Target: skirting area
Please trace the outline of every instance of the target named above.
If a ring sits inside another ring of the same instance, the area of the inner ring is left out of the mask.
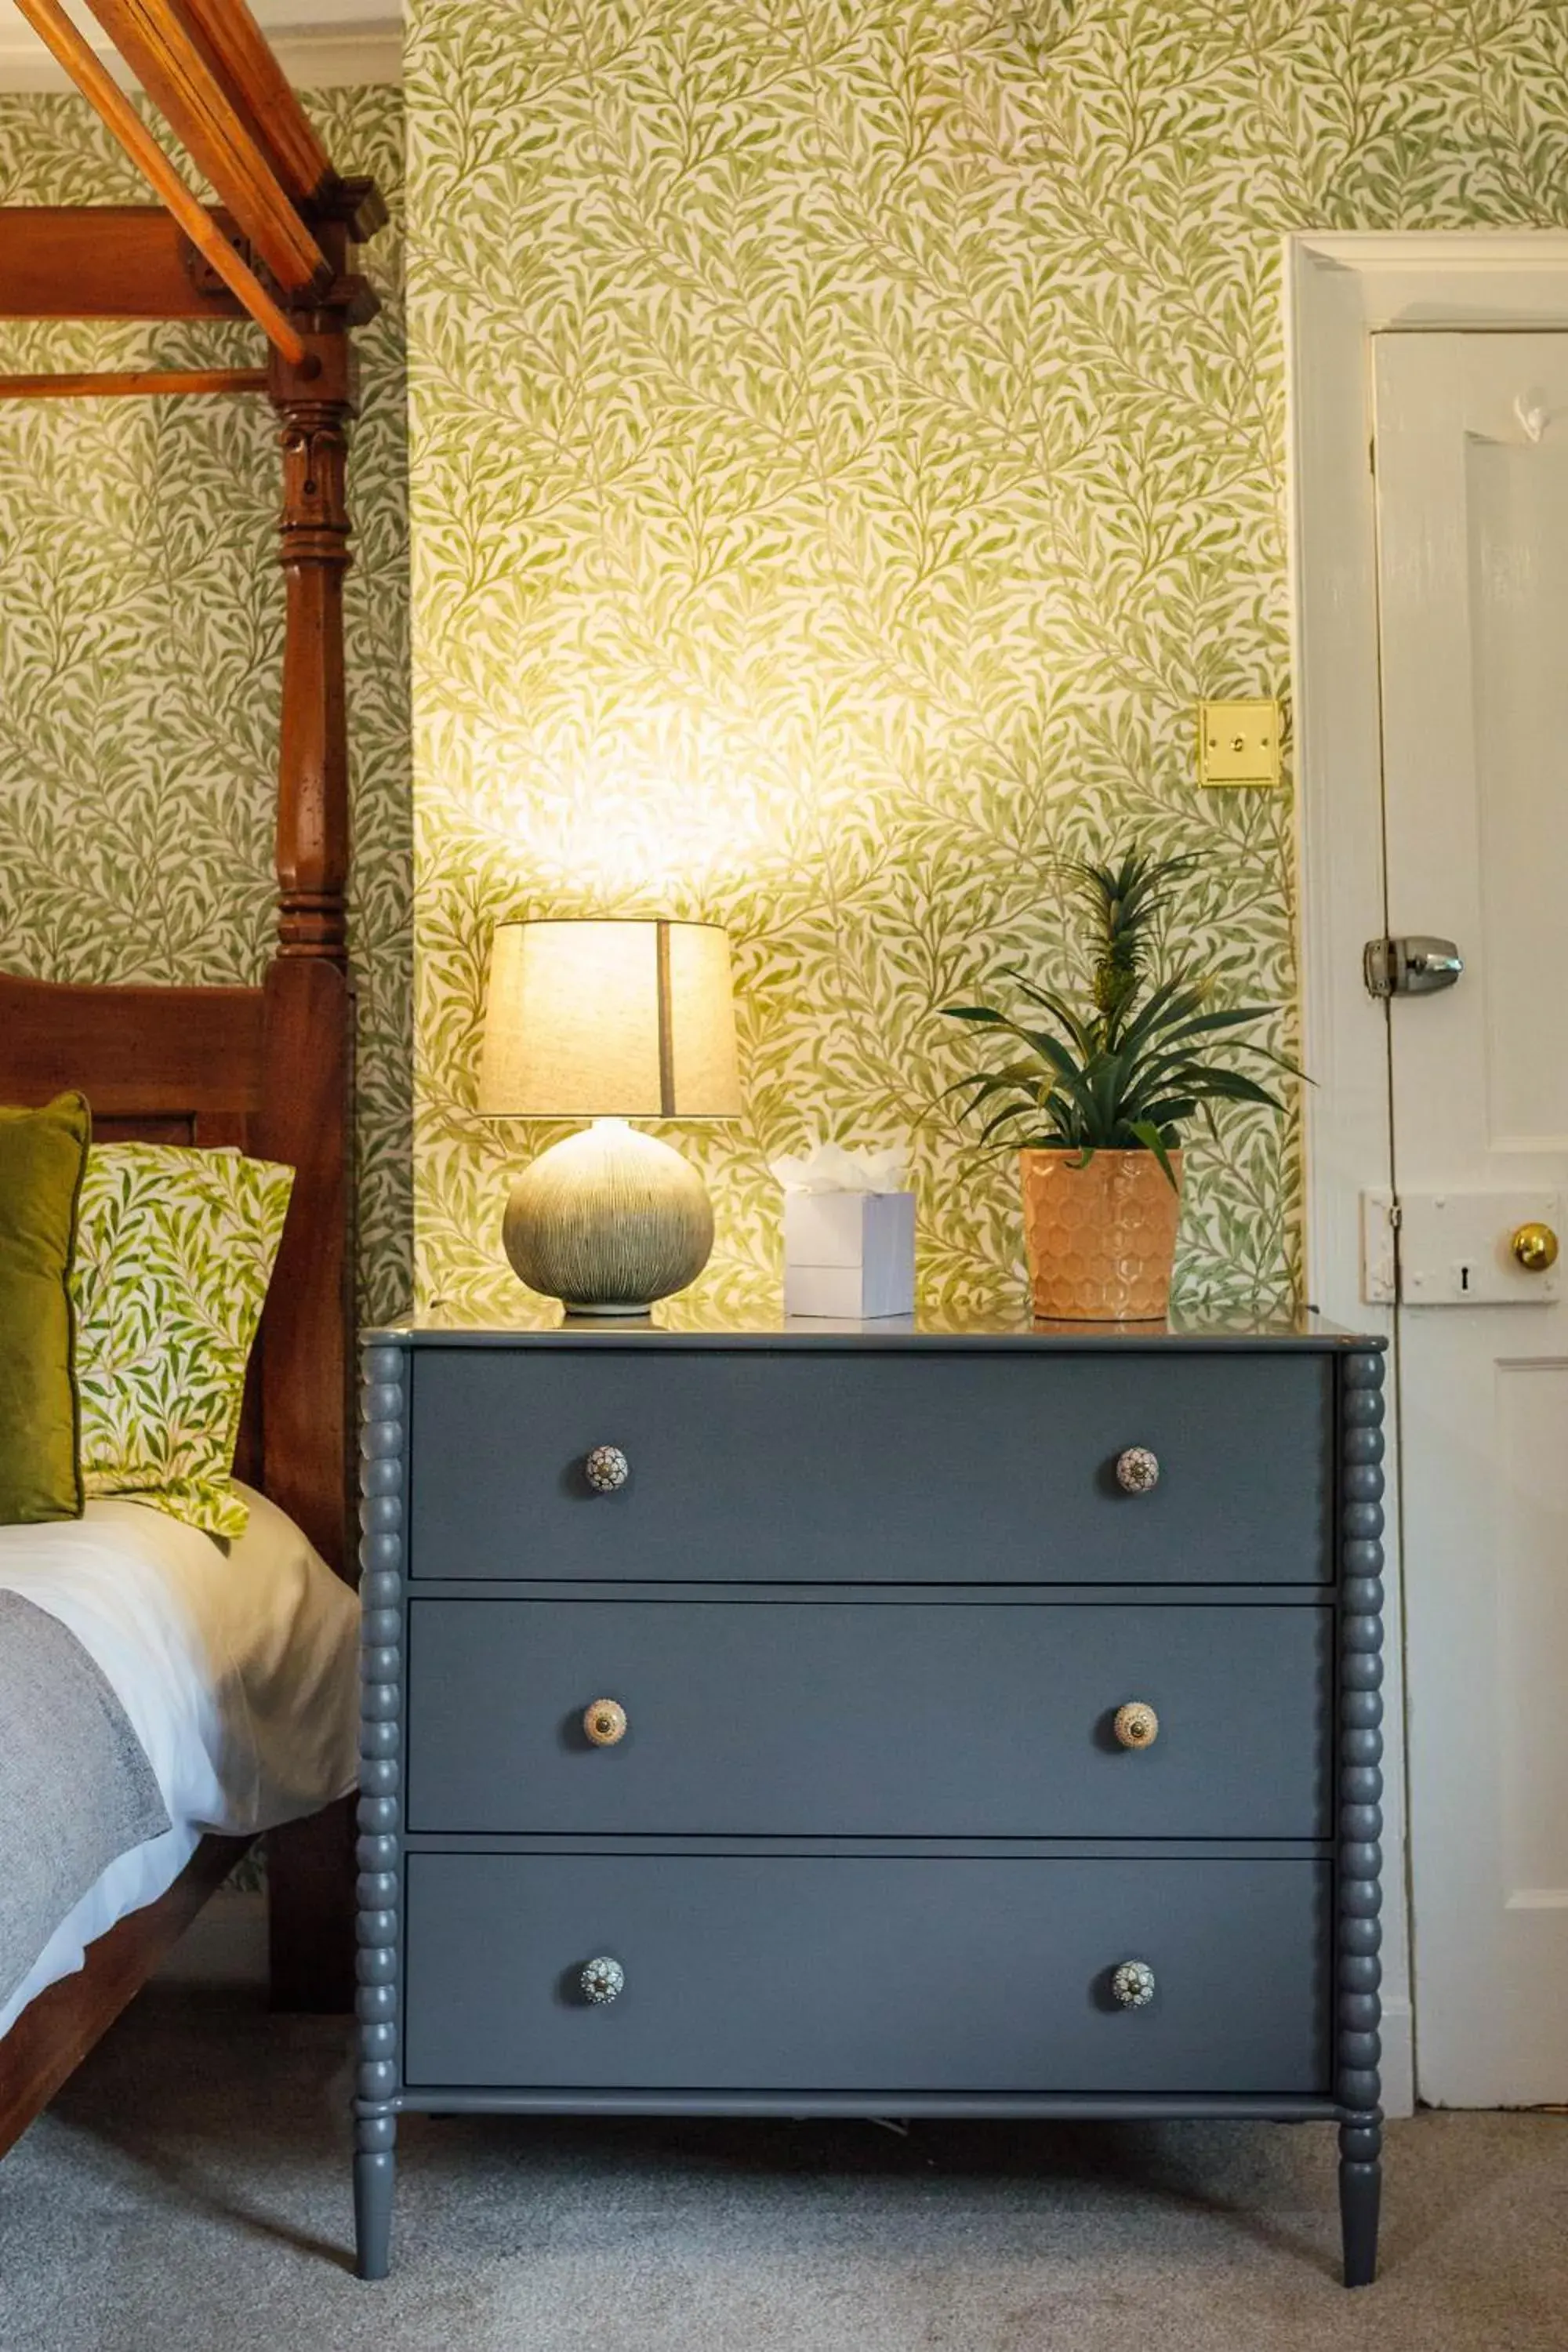
[[[1378,2352],[1562,2352],[1568,2340],[1568,2121],[1548,2116],[1427,2116],[1391,2128],[1383,2281],[1351,2298],[1339,2289],[1331,2130],[1271,2126],[920,2127],[909,2137],[866,2124],[710,2125],[412,2119],[405,2128],[395,2277],[364,2288],[350,2276],[344,2031],[333,2021],[268,2018],[245,1988],[213,1993],[165,1983],[151,1989],[0,2169],[0,2343],[6,2352],[1285,2352],[1376,2346]]]

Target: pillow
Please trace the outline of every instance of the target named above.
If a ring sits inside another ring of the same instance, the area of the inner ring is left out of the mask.
[[[90,1112],[81,1095],[68,1092],[40,1110],[0,1108],[0,1524],[30,1524],[80,1517],[84,1503],[78,1458],[78,1419],[70,1278],[78,1203],[90,1135]]]
[[[213,1536],[243,1535],[249,1516],[231,1477],[247,1362],[284,1226],[294,1171],[236,1153],[125,1142],[89,1150],[80,1196],[73,1285],[77,1308],[81,1468],[88,1496],[132,1496]]]

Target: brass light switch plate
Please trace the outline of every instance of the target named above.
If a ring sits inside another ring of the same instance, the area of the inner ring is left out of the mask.
[[[1266,789],[1278,786],[1281,779],[1280,752],[1281,714],[1279,703],[1272,699],[1202,702],[1198,708],[1199,782],[1205,787]]]

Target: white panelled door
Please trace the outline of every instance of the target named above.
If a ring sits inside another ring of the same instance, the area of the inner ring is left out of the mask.
[[[1451,940],[1465,961],[1462,977],[1440,992],[1394,995],[1389,1004],[1394,1188],[1400,1204],[1398,1338],[1409,1718],[1410,1810],[1417,2095],[1437,2105],[1491,2105],[1568,2101],[1568,1286],[1523,1228],[1546,1226],[1568,1239],[1568,333],[1402,332],[1373,340],[1389,933]]]

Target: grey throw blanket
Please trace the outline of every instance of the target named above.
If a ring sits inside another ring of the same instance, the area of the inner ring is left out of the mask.
[[[54,1932],[114,1858],[171,1827],[154,1773],[114,1691],[96,1663],[64,1626],[21,1595],[0,1590],[0,2004],[10,1998]]]

